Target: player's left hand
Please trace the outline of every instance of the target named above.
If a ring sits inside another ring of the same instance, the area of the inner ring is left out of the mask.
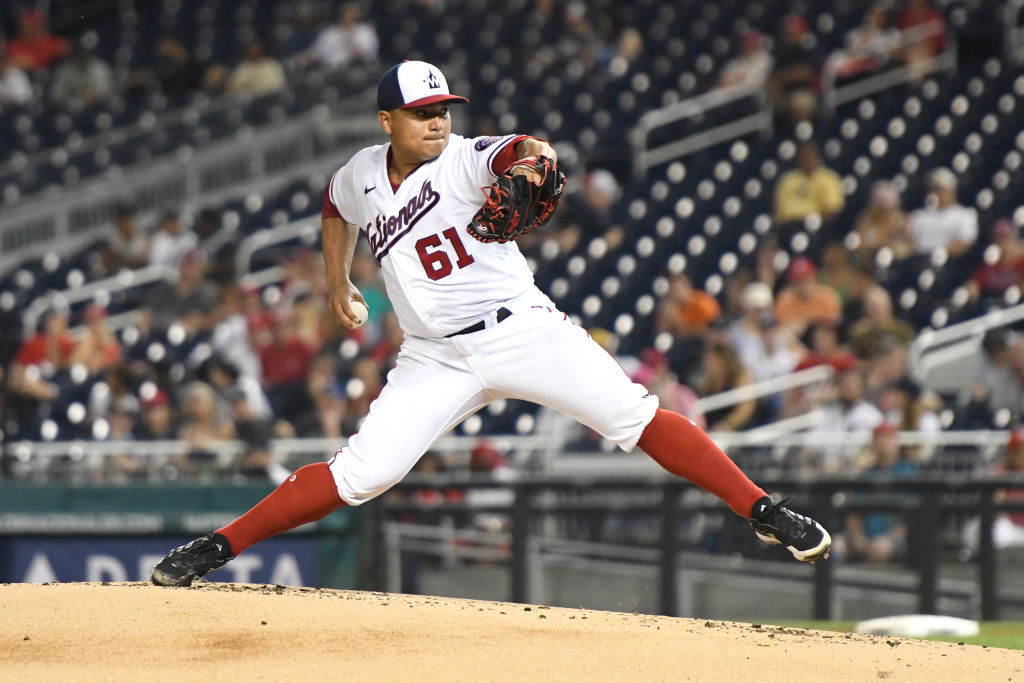
[[[565,183],[565,175],[558,168],[554,160],[544,156],[533,156],[518,160],[491,186],[483,189],[487,199],[466,229],[468,233],[481,242],[508,242],[541,226],[548,220],[560,201]]]

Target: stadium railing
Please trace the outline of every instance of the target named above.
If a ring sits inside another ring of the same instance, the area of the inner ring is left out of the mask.
[[[836,85],[837,71],[842,57],[891,57],[892,52],[877,50],[865,50],[859,51],[839,50],[829,56],[822,71],[822,101],[826,111],[832,112],[841,105],[940,71],[954,72],[957,67],[957,46],[953,36],[946,33],[945,51],[920,64],[908,64],[883,71],[843,85]],[[901,33],[899,43],[894,47],[894,52],[944,33],[942,26],[926,25],[909,29]]]
[[[649,168],[748,134],[770,130],[772,126],[771,108],[763,87],[757,85],[719,88],[643,114],[629,135],[633,151],[633,174],[635,179],[643,179]],[[746,98],[753,99],[756,111],[736,119],[655,147],[649,147],[649,139],[653,131],[671,124],[698,117]]]
[[[954,390],[964,387],[965,375],[969,377],[975,366],[968,361],[979,354],[983,337],[988,331],[1024,320],[1024,303],[1009,308],[1001,309],[937,330],[926,328],[917,336],[908,349],[908,363],[911,376],[924,386]]]
[[[45,251],[75,249],[110,229],[116,205],[127,201],[134,205],[142,218],[149,219],[166,206],[188,211],[201,205],[224,201],[239,194],[264,191],[302,174],[327,173],[337,167],[338,161],[365,145],[366,138],[379,129],[375,121],[359,117],[344,116],[322,103],[306,114],[280,124],[259,128],[241,127],[237,135],[200,149],[186,144],[174,155],[105,174],[59,193],[20,203],[0,215],[0,273],[25,259]]]
[[[723,514],[721,503],[706,496],[691,496],[692,485],[665,477],[533,477],[512,481],[467,481],[436,476],[411,476],[396,486],[397,495],[382,497],[377,514],[377,535],[382,556],[377,563],[379,590],[401,590],[404,554],[417,553],[440,558],[451,566],[464,561],[489,563],[508,572],[509,599],[515,602],[549,603],[543,584],[543,566],[556,555],[596,561],[605,560],[655,568],[659,588],[658,611],[666,615],[692,616],[679,608],[685,602],[679,591],[690,568],[711,567],[705,554],[684,551],[680,524],[701,514]],[[922,475],[913,477],[781,478],[760,482],[766,490],[792,493],[828,527],[840,531],[842,517],[849,513],[892,513],[905,519],[915,548],[907,560],[911,574],[863,572],[834,560],[794,568],[790,566],[777,577],[806,585],[814,619],[838,619],[836,591],[858,589],[915,593],[919,613],[937,613],[940,604],[958,602],[983,620],[998,619],[1002,610],[1024,607],[1024,594],[1001,583],[991,528],[998,513],[1024,511],[1024,503],[995,502],[995,490],[1024,486],[1024,477]],[[940,577],[944,552],[945,517],[967,515],[980,517],[979,551],[970,558],[977,576],[973,587]],[[625,545],[582,540],[565,535],[568,528],[599,528],[608,517],[659,519],[658,539],[655,544]],[[417,503],[416,491],[447,491],[472,487],[502,489],[511,503],[478,505],[466,501]],[[715,562],[716,572],[747,574],[763,578],[774,575],[767,557],[749,561]],[[458,527],[451,521],[483,514],[504,515],[505,527],[497,531]]]

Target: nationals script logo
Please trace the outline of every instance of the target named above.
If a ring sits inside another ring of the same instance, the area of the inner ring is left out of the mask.
[[[396,215],[388,216],[377,215],[375,222],[366,226],[366,231],[370,246],[379,262],[388,252],[404,235],[408,233],[417,222],[439,203],[440,194],[434,191],[429,180],[423,183],[419,193],[409,201],[407,205],[401,208]]]

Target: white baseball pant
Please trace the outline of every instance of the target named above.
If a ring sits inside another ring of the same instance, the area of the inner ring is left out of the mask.
[[[552,304],[549,298],[535,288],[503,305],[513,314],[498,324],[495,311],[488,316],[484,330],[449,338],[431,339],[408,336],[380,395],[374,400],[360,429],[328,463],[342,499],[350,505],[358,505],[380,495],[404,477],[435,442],[471,414],[498,398],[522,399],[547,406],[571,416],[628,451],[633,449],[658,408],[658,399],[643,386],[632,382],[612,357]]]

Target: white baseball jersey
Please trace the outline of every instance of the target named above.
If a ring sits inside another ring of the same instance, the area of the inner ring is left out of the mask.
[[[389,144],[364,148],[332,176],[324,202],[332,204],[343,219],[362,228],[381,267],[388,294],[404,332],[419,337],[440,337],[474,324],[507,300],[520,295],[533,285],[533,275],[515,242],[483,244],[467,234],[466,227],[485,199],[482,189],[496,181],[494,162],[500,154],[524,136],[485,137],[469,139],[452,134],[442,155],[414,169],[397,189],[393,189],[387,173]]]
[[[632,449],[657,410],[658,399],[639,384],[633,383],[611,357],[534,285],[531,270],[514,242],[482,244],[467,234],[466,227],[485,200],[483,189],[512,163],[517,136],[468,139],[453,134],[441,155],[413,170],[398,188],[393,188],[387,175],[388,144],[362,150],[334,175],[325,193],[322,216],[337,217],[361,226],[382,269],[388,293],[406,337],[383,390],[373,402],[359,430],[329,464],[341,498],[354,506],[381,494],[404,476],[432,443],[481,407],[499,398],[523,399],[554,408],[584,423],[628,451]],[[482,329],[465,331],[482,323]]]

